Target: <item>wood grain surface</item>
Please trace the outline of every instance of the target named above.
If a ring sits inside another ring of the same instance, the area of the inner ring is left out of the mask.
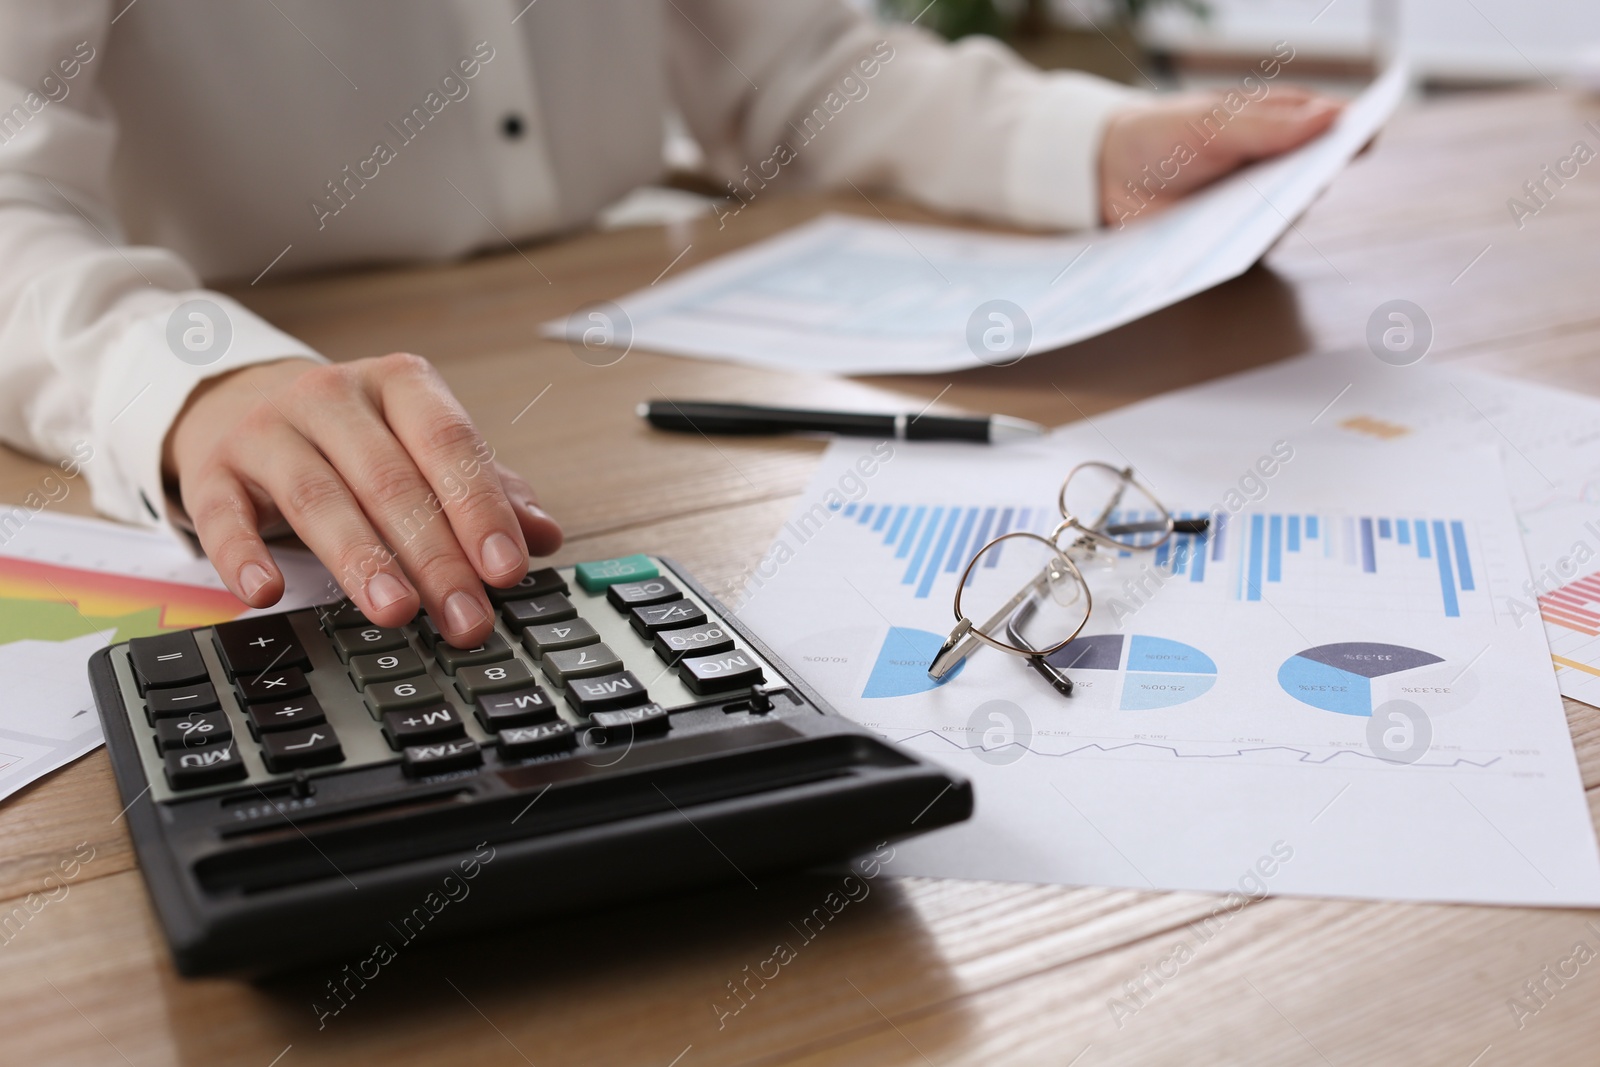
[[[630,1064],[689,1067],[732,1064],[1352,1064],[1592,1064],[1600,1061],[1600,962],[1586,966],[1519,1027],[1506,1001],[1581,941],[1600,949],[1600,912],[1269,898],[1245,907],[1133,1016],[1115,1020],[1107,1005],[1220,904],[1212,895],[899,878],[887,871],[766,986],[736,1002],[729,992],[833,886],[820,875],[728,889],[406,951],[321,1028],[312,1005],[337,965],[256,983],[175,976],[136,871],[104,752],[97,752],[0,803],[0,911],[12,909],[85,841],[94,855],[68,889],[0,948],[0,1063],[33,1065]],[[638,401],[665,395],[842,405],[993,410],[1061,424],[1160,392],[1308,351],[1359,347],[1370,310],[1395,296],[1421,304],[1437,329],[1431,360],[1461,361],[1600,395],[1600,180],[1585,172],[1519,229],[1505,202],[1582,137],[1600,102],[1550,91],[1455,97],[1408,106],[1262,263],[1239,279],[1109,334],[1008,368],[845,382],[634,353],[612,367],[591,367],[537,332],[542,321],[648,284],[688,248],[673,273],[829,210],[927,220],[911,206],[858,196],[767,198],[718,229],[715,223],[575,235],[454,264],[264,282],[234,295],[337,360],[410,349],[434,359],[505,461],[529,474],[569,535],[561,563],[643,549],[674,554],[715,588],[726,588],[759,558],[804,485],[823,445],[809,440],[709,440],[649,432],[633,414]],[[1566,702],[1592,812],[1600,801],[1600,711]],[[0,453],[0,500],[19,500],[47,469],[14,453]],[[87,493],[76,492],[61,508],[87,514]]]

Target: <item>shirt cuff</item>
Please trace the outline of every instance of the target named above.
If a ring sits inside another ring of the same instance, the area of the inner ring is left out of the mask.
[[[203,381],[247,366],[290,358],[328,362],[306,345],[269,324],[233,300],[213,291],[174,293],[167,309],[134,321],[106,354],[101,384],[92,400],[91,415],[94,435],[99,444],[96,461],[86,466],[94,505],[103,513],[131,522],[166,527],[188,545],[164,489],[161,464],[166,435],[192,392]]]
[[[1112,114],[1147,94],[1083,73],[1062,72],[1048,75],[1043,87],[1028,104],[1015,131],[1005,188],[1011,215],[1021,225],[1053,229],[1080,229],[1097,227],[1101,222],[1099,182],[1098,178],[1100,151],[1105,125]]]

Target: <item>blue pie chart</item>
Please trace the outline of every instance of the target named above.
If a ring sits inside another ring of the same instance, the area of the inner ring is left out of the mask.
[[[1217,667],[1210,657],[1193,646],[1166,638],[1144,635],[1100,634],[1077,638],[1047,657],[1047,662],[1067,672],[1069,677],[1084,671],[1122,672],[1119,710],[1151,710],[1179,705],[1195,699],[1211,689],[1217,678]]]
[[[1371,717],[1373,710],[1372,679],[1399,673],[1443,662],[1442,658],[1427,652],[1403,646],[1366,642],[1346,642],[1317,646],[1298,653],[1285,661],[1278,671],[1278,684],[1290,696],[1300,702],[1319,709],[1345,715]]]

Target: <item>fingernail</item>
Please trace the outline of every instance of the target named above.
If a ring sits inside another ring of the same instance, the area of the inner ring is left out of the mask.
[[[520,547],[506,534],[496,531],[484,539],[481,551],[483,566],[490,575],[501,575],[526,566],[526,556]]]
[[[484,612],[473,597],[466,593],[458,591],[449,595],[444,605],[446,618],[451,634],[461,634],[473,628],[486,617]]]
[[[382,609],[401,600],[408,595],[405,585],[396,577],[386,572],[380,572],[367,583],[366,590],[369,599],[375,608]]]
[[[239,583],[248,598],[252,598],[271,581],[271,574],[260,564],[253,561],[243,566],[239,573]]]
[[[526,501],[523,505],[526,511],[533,517],[541,520],[553,522],[555,521],[549,514],[536,504],[530,501]]]

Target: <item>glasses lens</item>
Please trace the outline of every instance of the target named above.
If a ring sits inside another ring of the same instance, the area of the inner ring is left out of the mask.
[[[1152,547],[1170,534],[1171,517],[1155,500],[1132,480],[1123,477],[1122,472],[1105,464],[1086,462],[1073,470],[1062,489],[1061,503],[1064,513],[1109,540],[1128,548]]]
[[[1066,641],[1081,627],[1089,612],[1089,598],[1076,568],[1052,543],[1034,534],[1008,534],[987,545],[974,559],[958,598],[957,610],[973,624],[974,629],[999,642],[1020,651],[1046,651]]]

